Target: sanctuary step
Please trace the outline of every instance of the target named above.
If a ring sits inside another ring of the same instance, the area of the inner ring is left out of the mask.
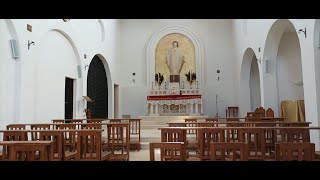
[[[177,122],[184,121],[185,118],[205,118],[208,116],[141,116],[141,126],[141,149],[149,149],[149,143],[152,142],[160,142],[161,138],[161,131],[157,128],[164,127],[168,127],[167,123],[172,122]]]

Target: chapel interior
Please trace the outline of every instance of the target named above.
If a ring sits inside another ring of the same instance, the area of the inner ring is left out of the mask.
[[[315,19],[0,19],[0,97],[3,103],[0,107],[0,161],[319,161],[320,154],[320,19]]]

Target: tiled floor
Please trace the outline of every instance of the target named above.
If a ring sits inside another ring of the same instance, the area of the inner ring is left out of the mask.
[[[139,151],[130,151],[130,161],[150,161],[150,155],[149,146],[148,148],[144,148]],[[158,151],[156,148],[155,153],[155,160],[158,161],[160,160],[159,155],[160,157],[160,152],[159,148]]]

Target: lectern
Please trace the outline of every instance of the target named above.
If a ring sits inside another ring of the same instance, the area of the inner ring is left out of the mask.
[[[94,115],[94,111],[93,114],[92,116],[91,111],[92,113],[91,109],[87,106],[87,109],[84,110],[86,114],[87,119],[93,119],[94,117],[93,118]],[[88,96],[83,96],[84,98],[87,102],[88,103],[92,103],[93,107],[91,106],[89,107],[92,107],[93,111],[95,108],[94,109],[95,101],[93,100]]]

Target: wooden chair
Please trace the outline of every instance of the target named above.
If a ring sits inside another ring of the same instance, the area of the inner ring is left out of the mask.
[[[204,160],[209,160],[210,158],[210,143],[217,142],[225,142],[225,140],[224,131],[220,128],[202,128],[204,129],[199,129],[198,132],[199,156],[201,161]]]
[[[239,130],[237,129],[225,129],[226,142],[239,142]],[[240,124],[240,119],[238,118],[227,118],[226,120],[227,122],[226,127],[243,127],[246,125],[244,124]]]
[[[31,130],[50,130],[50,126],[48,123],[47,125],[43,124],[32,124],[31,126]],[[33,131],[32,133],[31,131],[31,140],[33,141],[41,139],[39,138],[40,132],[37,132]]]
[[[281,139],[280,143],[281,142],[310,142],[310,130],[308,129],[290,128],[286,128],[284,129],[280,129]]]
[[[87,123],[102,123],[103,120],[101,119],[87,119]]]
[[[96,123],[94,124],[83,124],[81,125],[81,129],[102,129],[102,125],[100,123]]]
[[[67,150],[71,152],[75,152],[76,146],[76,132],[74,131],[67,131],[63,132],[63,133],[65,148],[65,150]],[[56,129],[65,130],[75,130],[77,125],[78,124],[67,123],[69,124],[56,124],[55,127]]]
[[[53,160],[63,161],[65,159],[65,155],[64,144],[63,132],[59,131],[41,131],[39,135],[39,140],[42,141],[53,141],[53,151],[54,155]],[[67,154],[67,159],[74,159],[76,155],[75,151],[73,154],[73,157],[70,157],[70,154]]]
[[[22,131],[18,131],[14,130],[16,131],[5,131],[3,134],[3,141],[28,141],[28,137],[27,132]],[[3,145],[2,153],[1,158],[3,160],[9,160],[9,154],[8,150],[9,146],[5,145]]]
[[[261,117],[265,117],[265,109],[262,107],[260,107],[256,109],[255,113],[262,115],[261,116]]]
[[[186,135],[188,140],[187,141],[187,152],[188,150],[187,157],[191,156],[190,155],[190,153],[188,152],[195,151],[196,154],[198,154],[198,141],[197,134],[198,134],[196,129],[187,129],[186,131]],[[198,127],[197,119],[185,119],[186,125],[186,127]]]
[[[239,115],[239,107],[235,106],[233,107],[227,107],[226,110],[226,117],[238,117]]]
[[[6,128],[8,130],[25,130],[26,129],[26,125],[22,124],[9,124],[11,125],[7,125]]]
[[[266,111],[266,117],[274,117],[274,111],[270,108],[269,107]]]
[[[266,154],[266,159],[275,159],[275,153],[274,155],[275,149],[275,144],[277,141],[277,130],[275,129],[264,129],[265,142]],[[275,124],[261,124],[256,127],[262,127],[262,125],[264,125],[263,127],[276,127],[276,124]]]
[[[77,160],[80,161],[101,161],[106,160],[110,157],[111,153],[107,152],[103,152],[101,146],[101,131],[78,131],[77,138]]]
[[[218,122],[218,118],[207,118],[206,117],[205,122]]]
[[[129,135],[130,137],[129,130],[129,124],[116,123],[112,123],[107,125],[108,141],[107,139],[108,148],[111,152],[112,153],[108,159],[108,160],[115,161],[128,161],[129,159],[130,144]],[[121,149],[121,154],[116,154],[115,150],[118,150]]]
[[[169,125],[169,127],[186,127],[187,126],[186,123],[168,123]]]
[[[186,134],[186,130],[180,129],[161,129],[161,142],[183,142],[187,144]]]
[[[56,123],[59,124],[65,123],[65,120],[52,120],[52,121],[55,125]]]
[[[78,124],[81,123],[79,124],[83,123],[83,119],[71,119],[73,120],[68,120],[72,123]]]
[[[235,161],[237,160],[244,161],[248,160],[248,154],[247,152],[248,144],[241,142],[243,143],[225,142],[219,142],[221,143],[216,142],[210,144],[210,160],[220,160],[224,161],[228,160]]]
[[[150,154],[150,161],[155,161],[155,149],[156,149],[160,148],[160,161],[185,161],[187,160],[186,151],[186,144],[182,142],[161,142],[159,143],[151,143],[149,144]]]
[[[84,109],[86,116],[87,119],[92,119],[92,117],[91,110],[87,108],[88,109]]]
[[[214,122],[199,122],[197,123],[198,127],[218,127],[218,124]]]
[[[240,142],[243,142],[248,144],[248,152],[247,150],[248,156],[248,160],[265,160],[265,142],[264,129],[254,128],[244,128],[240,130],[239,129],[240,137]]]
[[[185,119],[185,121],[186,123],[190,123],[191,124],[186,124],[186,128],[187,127],[197,127],[197,119]],[[192,130],[190,129],[186,131],[187,134],[191,134],[196,135],[197,133],[197,131],[196,130]]]
[[[3,141],[28,141],[28,139],[27,132],[23,131],[4,131],[3,136]]]
[[[300,142],[298,143],[276,143],[276,160],[281,161],[313,161],[315,158],[315,144],[313,143],[304,142]]]
[[[121,123],[122,122],[121,119],[110,119],[109,122],[112,123]]]
[[[129,119],[130,127],[130,134],[129,138],[130,144],[130,149],[135,150],[136,150],[140,151],[141,147],[141,129],[141,119]]]
[[[15,143],[10,152],[10,160],[27,161],[37,161],[35,160],[44,161],[49,161],[53,160],[53,150],[52,145],[53,147],[53,142],[51,141],[21,141]]]

